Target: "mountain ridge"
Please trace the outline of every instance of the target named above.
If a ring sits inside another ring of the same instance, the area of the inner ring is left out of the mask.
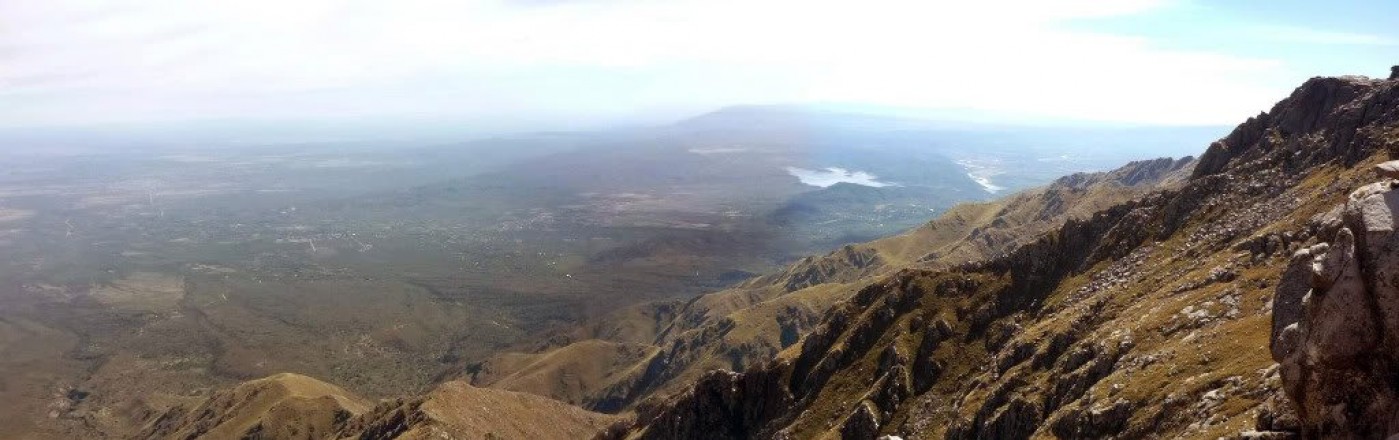
[[[1045,187],[978,204],[962,205],[907,233],[802,259],[784,270],[684,302],[659,302],[632,307],[523,351],[503,354],[463,372],[475,385],[517,387],[620,416],[598,438],[875,438],[881,434],[912,438],[1105,438],[1292,436],[1306,434],[1317,417],[1294,420],[1282,391],[1289,380],[1267,349],[1278,336],[1275,314],[1294,306],[1274,301],[1294,251],[1322,239],[1325,214],[1373,176],[1368,166],[1399,156],[1399,78],[1340,77],[1310,79],[1267,112],[1248,120],[1209,147],[1198,159],[1162,159],[1134,163],[1112,172],[1066,176]],[[356,416],[352,425],[370,438],[391,438],[415,427],[480,433],[469,425],[425,422],[410,399],[381,403],[373,418]],[[603,379],[560,389],[537,385],[580,375]],[[596,426],[608,417],[598,415],[577,426]],[[560,403],[538,398],[540,408],[561,408]],[[459,381],[445,388],[480,389]],[[543,417],[532,411],[520,411],[519,417]]]
[[[1269,112],[1249,120],[1206,151],[1184,186],[1158,191],[1063,224],[1053,232],[997,258],[943,270],[907,270],[868,287],[830,313],[801,343],[800,351],[738,373],[710,373],[672,402],[642,411],[633,425],[613,427],[603,438],[873,438],[878,434],[954,438],[1024,438],[1043,435],[1071,438],[1144,437],[1165,434],[1205,437],[1243,431],[1251,422],[1243,409],[1256,408],[1278,388],[1276,370],[1262,353],[1270,330],[1262,318],[1271,312],[1271,292],[1256,287],[1276,282],[1282,249],[1293,249],[1314,234],[1302,224],[1368,175],[1359,165],[1396,152],[1399,82],[1349,77],[1311,79]],[[1198,355],[1197,377],[1183,383],[1126,378],[1127,373],[1156,378],[1164,357],[1183,352]],[[1222,346],[1256,355],[1228,360],[1198,342],[1242,331]],[[1281,245],[1243,254],[1243,261],[1223,252],[1241,238],[1249,250],[1256,234]],[[1154,334],[1132,332],[1170,303],[1187,303],[1178,313],[1166,313]],[[1130,311],[1155,303],[1134,325],[1124,326]],[[1264,299],[1265,308],[1244,316],[1243,302]],[[1191,331],[1185,340],[1171,339],[1184,329]]]
[[[947,234],[921,232],[940,225],[936,220],[911,232],[865,244],[846,246],[823,256],[803,258],[779,272],[757,277],[727,290],[698,297],[670,312],[669,323],[662,325],[652,341],[617,341],[621,343],[646,343],[655,348],[654,354],[625,370],[636,376],[593,391],[593,397],[574,402],[605,413],[624,410],[658,393],[664,395],[675,386],[696,379],[712,367],[741,370],[794,344],[795,335],[810,331],[819,315],[858,290],[858,282],[909,264],[951,266],[970,255],[1000,249],[992,244],[1017,234],[1033,234],[1088,208],[1085,204],[1102,203],[1145,190],[1187,168],[1192,159],[1160,159],[1134,163],[1112,172],[1081,174],[1045,188],[1025,192],[1004,204],[993,202],[981,205],[999,207],[995,219],[1017,219],[996,224],[988,220],[970,223],[976,228],[941,226],[952,230]],[[497,386],[497,370],[523,354],[508,354],[487,361],[474,376],[473,383],[484,386]],[[922,252],[910,256],[904,249],[923,249],[948,247],[947,259]],[[550,368],[539,363],[561,358],[545,349],[528,368]],[[567,351],[572,344],[592,345],[598,342],[584,339],[557,349]],[[602,317],[600,321],[627,322],[617,315]],[[544,388],[545,394],[558,398],[568,393],[551,393]],[[527,391],[542,392],[537,387]]]

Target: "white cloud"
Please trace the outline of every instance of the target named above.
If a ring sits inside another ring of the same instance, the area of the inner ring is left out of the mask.
[[[785,167],[787,172],[798,179],[802,184],[824,188],[840,183],[849,183],[871,187],[884,187],[891,185],[888,183],[878,181],[876,176],[862,171],[852,171],[837,167],[831,167],[820,170],[812,170],[795,167]]]
[[[1160,49],[1149,41],[1066,29],[1065,21],[1146,13],[1163,7],[1162,1],[851,1],[626,0],[515,4],[492,1],[181,0],[23,1],[0,4],[0,119],[16,124],[76,121],[164,120],[224,116],[309,117],[386,113],[438,113],[469,118],[514,113],[571,115],[623,113],[653,107],[703,107],[737,103],[821,101],[859,101],[903,106],[1003,110],[1092,119],[1162,122],[1231,122],[1263,108],[1278,97],[1278,87],[1260,84],[1280,63],[1205,52]]]

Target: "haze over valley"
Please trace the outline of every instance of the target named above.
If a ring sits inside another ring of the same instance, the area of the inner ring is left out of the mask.
[[[1080,142],[1005,144],[995,131],[945,130],[934,121],[778,107],[729,108],[671,124],[633,129],[505,135],[457,143],[326,142],[220,147],[159,143],[136,149],[9,149],[0,190],[6,325],[10,349],[34,354],[7,358],[10,420],[37,421],[11,428],[130,430],[132,416],[199,390],[280,372],[296,372],[332,381],[369,397],[419,391],[499,350],[534,340],[612,310],[645,301],[681,299],[741,282],[803,256],[909,229],[961,202],[985,200],[1072,172],[1093,171],[1142,157],[1138,142],[1173,142],[1175,151],[1189,152],[1223,131],[1217,127],[1148,130],[1109,128],[1079,132]],[[762,114],[785,123],[753,127],[745,119]],[[1032,170],[1006,164],[1036,162]]]

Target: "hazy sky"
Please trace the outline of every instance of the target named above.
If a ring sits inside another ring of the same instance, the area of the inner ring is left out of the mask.
[[[1308,76],[1355,73],[1381,76],[1399,59],[1399,1],[1358,2],[1153,0],[977,1],[535,0],[503,1],[419,0],[0,0],[0,126],[165,122],[201,119],[286,119],[423,118],[484,123],[586,121],[678,114],[731,104],[760,103],[847,102],[926,108],[962,108],[1109,121],[1232,124],[1270,106]]]

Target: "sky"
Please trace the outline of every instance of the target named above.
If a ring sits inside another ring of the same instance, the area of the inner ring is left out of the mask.
[[[453,0],[0,0],[0,127],[56,127],[113,124],[175,124],[208,120],[311,121],[442,121],[487,127],[542,129],[633,120],[660,120],[737,104],[859,103],[906,108],[953,109],[1080,120],[1154,124],[1234,124],[1271,106],[1307,78],[1320,75],[1360,74],[1384,77],[1399,58],[1399,1],[1122,0],[832,1],[810,0]]]

